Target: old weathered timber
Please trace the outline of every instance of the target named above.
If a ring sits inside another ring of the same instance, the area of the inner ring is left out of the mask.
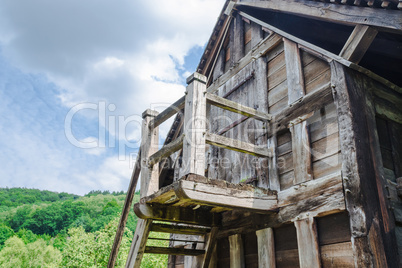
[[[335,93],[335,102],[337,106],[340,136],[342,141],[341,145],[342,155],[342,173],[346,195],[345,194],[346,206],[350,214],[350,223],[352,231],[352,242],[356,266],[361,266],[372,267],[373,263],[382,263],[385,267],[394,263],[396,258],[394,249],[390,248],[386,250],[382,247],[388,245],[376,245],[375,251],[371,248],[369,239],[370,233],[374,232],[379,239],[383,239],[384,231],[378,224],[373,224],[373,220],[382,216],[377,213],[382,210],[379,207],[379,197],[376,191],[376,184],[375,171],[372,164],[366,165],[373,162],[371,155],[370,146],[367,139],[361,140],[356,137],[369,137],[366,122],[363,126],[362,123],[367,121],[367,116],[365,112],[365,99],[364,90],[360,84],[354,83],[351,75],[340,65],[336,63],[332,63],[332,83]],[[381,261],[385,255],[387,260]],[[387,251],[387,255],[383,254]]]
[[[121,216],[118,227],[116,233],[115,238],[110,255],[108,263],[108,268],[113,268],[115,264],[124,232],[125,227],[127,222],[129,211],[130,211],[133,199],[141,168],[141,150],[139,150],[135,164],[132,174],[129,187],[127,193],[123,207]]]
[[[286,63],[287,80],[288,88],[288,103],[289,105],[301,99],[305,95],[303,74],[302,71],[302,66],[301,62],[299,49],[297,44],[287,39],[284,39],[284,48]]]
[[[240,234],[234,234],[236,235],[229,236],[230,250],[230,268],[243,268],[245,267],[244,258],[244,251],[242,239]]]
[[[306,121],[304,121],[295,124],[291,123],[289,128],[292,135],[292,150],[293,154],[294,174],[295,175],[294,180],[295,185],[312,179],[312,168],[310,148],[310,144],[309,131],[308,132]]]
[[[355,7],[330,4],[322,5],[318,2],[303,0],[273,0],[269,1],[241,2],[236,5],[241,6],[250,6],[264,8],[277,11],[296,14],[305,16],[307,15],[319,19],[335,22],[354,25],[357,24],[363,24],[381,27],[388,29],[393,29],[402,30],[402,20],[398,11],[388,11],[377,9]],[[388,18],[385,21],[384,18]]]
[[[156,153],[158,149],[159,137],[159,133],[158,128],[150,129],[149,126],[150,121],[158,115],[157,111],[147,110],[143,113],[142,133],[141,156],[141,189],[140,193],[141,197],[146,196],[155,192],[159,189],[159,177],[158,179],[159,171],[159,165],[154,165],[151,167],[148,166],[149,158],[152,154]]]
[[[256,233],[258,241],[258,251],[259,267],[264,268],[274,268],[276,267],[275,262],[275,249],[274,236],[273,229],[271,228],[264,228],[266,229],[257,230]]]
[[[259,146],[238,140],[229,138],[223,136],[210,133],[206,133],[205,136],[206,143],[220,147],[232,150],[249,154],[261,157],[271,157],[272,154],[268,148],[264,148],[263,146]]]
[[[136,230],[134,235],[133,240],[126,263],[126,268],[139,268],[141,263],[142,258],[144,253],[146,244],[152,221],[153,220],[146,219],[148,220],[139,219],[137,223]]]
[[[297,232],[297,238],[299,254],[300,268],[316,268],[321,267],[320,262],[320,257],[316,226],[315,222],[313,218],[308,218],[303,220],[297,220],[294,222]]]
[[[366,25],[362,25],[358,24],[360,25],[356,25],[354,29],[339,55],[340,56],[354,63],[358,64],[363,57],[372,42],[377,34],[378,31],[374,28]]]
[[[268,121],[271,119],[271,115],[260,112],[254,109],[240,104],[223,98],[216,95],[210,93],[206,93],[206,96],[208,103],[226,110],[237,113],[263,121]]]
[[[184,161],[181,175],[183,175],[191,173],[203,175],[205,174],[205,139],[204,134],[206,130],[206,99],[204,95],[206,91],[206,77],[197,73],[195,73],[187,79],[187,84],[188,82],[185,107],[184,124],[184,132],[185,138],[183,144],[183,157]]]

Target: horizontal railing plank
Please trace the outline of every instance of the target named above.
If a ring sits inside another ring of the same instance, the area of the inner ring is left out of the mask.
[[[148,166],[152,166],[160,161],[164,158],[169,156],[182,148],[184,139],[184,134],[182,134],[182,135],[170,143],[164,146],[158,151],[154,154],[149,157]]]
[[[267,121],[271,120],[272,116],[268,114],[258,111],[257,110],[240,104],[226,99],[210,93],[206,93],[207,103],[221,108],[227,110],[244,115],[245,116],[253,118],[262,121]]]
[[[184,108],[185,100],[185,96],[183,96],[174,103],[171,105],[158,115],[152,120],[151,120],[149,124],[149,128],[152,129],[158,126],[180,111],[180,110]]]
[[[213,145],[224,148],[236,151],[245,153],[259,157],[271,157],[272,153],[271,152],[268,148],[256,146],[256,145],[238,140],[229,138],[215,134],[210,133],[206,133],[205,137],[207,145],[208,144]]]

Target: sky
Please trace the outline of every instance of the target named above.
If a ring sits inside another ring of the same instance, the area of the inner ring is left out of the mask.
[[[27,1],[1,0],[0,7],[0,187],[21,187],[72,193],[82,195],[92,190],[126,191],[141,138],[141,113],[149,108],[161,111],[182,96],[185,90],[185,79],[195,70],[225,0],[143,0],[94,0],[78,1],[45,0]],[[169,129],[169,122],[160,127],[160,142],[162,143]]]

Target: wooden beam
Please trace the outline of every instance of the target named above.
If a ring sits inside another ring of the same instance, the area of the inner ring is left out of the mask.
[[[196,256],[204,254],[206,252],[203,250],[194,249],[178,248],[156,247],[150,246],[146,246],[145,249],[145,253],[156,254],[175,255],[194,256]]]
[[[193,227],[180,225],[176,225],[157,223],[153,223],[151,226],[150,231],[155,232],[172,233],[176,234],[195,235],[204,235],[210,232],[210,228]]]
[[[307,128],[307,124],[306,120],[296,124],[291,124],[289,128],[291,133],[292,139],[292,152],[293,156],[294,176],[294,185],[308,181],[313,179],[312,170],[312,162],[310,150],[310,143],[309,132]]]
[[[123,207],[121,216],[115,237],[111,252],[109,258],[108,264],[107,268],[114,268],[117,257],[127,221],[129,213],[135,193],[136,187],[141,169],[141,148],[138,152],[137,157],[133,171]]]
[[[126,263],[126,267],[129,268],[140,268],[141,261],[143,256],[148,236],[150,231],[150,227],[152,223],[152,220],[147,220],[139,219],[137,223],[136,229],[132,242],[131,246]]]
[[[271,138],[268,139],[268,143],[267,145],[268,149],[272,152],[272,157],[268,158],[269,164],[269,171],[268,169],[269,175],[269,189],[273,190],[280,191],[280,184],[278,171],[278,167],[277,146],[277,137],[275,133]]]
[[[288,90],[288,103],[289,105],[301,99],[305,94],[303,73],[300,55],[299,49],[297,44],[285,38],[284,41],[284,48],[286,67],[287,78]]]
[[[380,176],[376,172],[376,164],[369,141],[372,137],[369,128],[373,126],[373,115],[368,112],[366,100],[368,88],[377,86],[374,83],[370,85],[370,80],[365,81],[360,74],[348,69],[333,61],[331,65],[331,81],[335,92],[334,96],[337,108],[342,157],[342,173],[345,192],[345,203],[350,216],[351,237],[354,254],[355,266],[369,267],[374,263],[381,263],[384,256],[390,268],[397,258],[394,246],[390,245],[391,240],[386,243],[377,242],[388,240],[386,231],[387,227],[378,226],[377,219],[386,224],[386,207],[383,211],[380,206],[387,206],[379,195],[380,190],[376,176]],[[373,240],[372,235],[378,237]],[[385,252],[385,255],[380,252]]]
[[[141,165],[141,179],[140,196],[143,197],[151,194],[159,190],[159,166],[155,165],[149,168],[147,164],[149,160],[149,156],[157,152],[158,148],[159,138],[159,134],[158,127],[151,129],[149,128],[149,124],[152,119],[158,115],[158,112],[148,109],[143,113],[142,133],[141,152],[141,158],[144,164]]]
[[[262,8],[305,17],[343,24],[351,25],[362,24],[373,26],[380,27],[386,30],[402,30],[402,18],[399,10],[387,10],[362,7],[356,7],[348,5],[342,5],[303,0],[272,0],[268,1],[238,2],[236,7],[242,7],[240,6]]]
[[[302,220],[298,220],[294,222],[296,228],[297,234],[297,239],[299,255],[299,262],[301,268],[317,268],[321,267],[318,238],[317,237],[317,231],[315,222],[314,218],[309,218]]]
[[[149,157],[148,165],[151,167],[155,164],[161,161],[162,159],[167,157],[174,153],[182,148],[184,138],[185,138],[184,134],[182,134],[182,135],[173,141],[164,146],[159,150],[155,153]]]
[[[183,166],[181,172],[181,176],[191,173],[201,175],[205,175],[205,139],[204,134],[206,130],[206,99],[204,95],[206,91],[206,86],[207,78],[200,74],[194,72],[187,80],[188,85],[185,105],[184,124],[184,130],[185,138],[183,144]]]
[[[180,223],[190,224],[204,226],[210,226],[219,225],[221,220],[218,214],[209,212],[204,210],[195,210],[189,207],[172,206],[164,205],[159,205],[155,203],[151,205],[144,203],[135,203],[134,206],[134,211],[137,216],[142,219],[149,219]]]
[[[217,236],[219,229],[218,227],[213,227],[211,230],[210,235],[209,233],[208,241],[205,247],[205,254],[202,263],[202,268],[208,268],[210,264],[210,262],[214,252],[214,249],[216,245]]]
[[[283,40],[279,35],[273,34],[263,40],[252,50],[239,61],[237,65],[232,68],[224,74],[215,80],[215,81],[212,85],[208,87],[207,91],[210,93],[214,93],[224,84],[241,70],[247,65],[254,60],[266,54],[275,47]]]
[[[267,190],[263,191],[259,188],[253,188],[252,186],[244,185],[233,185],[215,180],[211,183],[206,182],[202,182],[202,180],[185,180],[181,179],[176,191],[177,196],[181,199],[195,201],[201,204],[210,204],[215,206],[232,208],[253,210],[267,213],[268,212],[277,206],[277,201],[276,192]]]
[[[275,249],[274,236],[273,229],[271,228],[266,228],[264,229],[258,230],[256,231],[258,247],[258,264],[260,268],[274,268],[276,267],[275,256]]]
[[[184,108],[185,100],[185,96],[183,96],[174,103],[167,108],[150,121],[149,126],[150,129],[152,129],[158,126],[164,122]]]
[[[260,157],[271,157],[272,155],[271,151],[268,148],[260,146],[257,146],[253,144],[234,139],[229,138],[222,136],[210,133],[206,133],[205,136],[206,143],[212,145],[227,149],[236,151]]]
[[[356,25],[353,31],[346,42],[339,55],[347,60],[352,62],[358,64],[368,49],[372,42],[376,36],[378,31],[374,28],[366,25],[362,25],[358,24],[360,25]]]
[[[360,66],[345,59],[326,50],[314,45],[299,38],[277,28],[243,12],[240,11],[239,13],[246,18],[276,33],[276,34],[270,36],[281,36],[298,43],[299,47],[307,51],[314,52],[313,55],[319,55],[319,58],[325,59],[329,62],[334,60],[343,65],[351,68],[370,77],[379,82],[397,91],[398,92],[402,92],[402,88],[382,77],[365,68]],[[220,83],[214,84],[210,87],[212,92],[217,88],[219,88],[222,84]],[[238,67],[237,65],[235,73],[239,72],[238,68],[242,69],[245,65],[241,66],[242,62],[240,60]],[[246,62],[248,54],[243,58]],[[227,72],[228,77],[233,74]],[[222,79],[227,77],[226,76],[222,76]],[[266,42],[261,42],[264,44]]]
[[[244,251],[243,242],[240,234],[234,234],[236,235],[229,236],[230,252],[230,268],[244,268],[245,266]]]
[[[286,129],[291,121],[296,119],[299,117],[320,109],[328,104],[333,103],[332,91],[329,83],[328,83],[304,96],[300,101],[295,103],[292,105],[287,107],[275,114],[273,114],[272,127],[270,133],[274,134],[282,130]]]
[[[208,93],[206,93],[207,102],[210,104],[221,108],[235,113],[241,114],[248,117],[263,121],[268,121],[271,119],[271,115],[270,115],[266,113],[260,112],[254,109],[240,104],[226,99],[214,94]]]

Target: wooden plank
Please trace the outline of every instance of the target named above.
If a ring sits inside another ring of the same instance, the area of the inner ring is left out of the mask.
[[[274,236],[273,229],[271,228],[265,228],[267,229],[257,230],[256,233],[258,241],[258,264],[260,268],[275,268],[275,249]]]
[[[364,74],[381,83],[391,88],[400,93],[402,92],[402,88],[382,77],[365,68],[360,66],[345,59],[328,51],[321,48],[283,31],[252,16],[251,16],[244,12],[240,11],[239,13],[246,18],[265,27],[278,34],[284,37],[297,43],[300,48],[314,54],[319,57],[328,61],[334,60],[339,63],[345,66]]]
[[[274,122],[270,133],[276,133],[286,128],[290,121],[309,113],[320,109],[333,102],[332,90],[329,83],[322,87],[304,96],[300,102],[296,102],[291,106],[289,106],[282,110],[277,113],[273,114],[273,119],[270,121]]]
[[[195,249],[177,248],[157,247],[150,246],[146,246],[145,249],[145,253],[154,254],[176,255],[191,256],[196,256],[204,254],[206,252],[203,250]]]
[[[191,173],[205,175],[205,139],[203,134],[206,130],[206,100],[204,93],[206,90],[206,77],[197,73],[195,73],[187,79],[187,84],[188,82],[185,107],[184,124],[184,130],[185,138],[183,144],[183,164],[181,172],[181,176]]]
[[[137,158],[135,164],[130,181],[129,187],[126,196],[122,211],[122,212],[117,230],[111,252],[109,258],[108,264],[107,268],[114,268],[115,264],[124,232],[128,217],[130,211],[138,180],[141,169],[141,148],[137,154]]]
[[[320,256],[318,240],[316,226],[314,218],[308,218],[303,220],[298,220],[294,222],[297,231],[297,235],[298,247],[299,255],[300,267],[305,268],[321,267],[320,262]]]
[[[218,135],[210,133],[206,133],[205,136],[206,143],[212,145],[220,147],[227,149],[236,151],[260,157],[271,157],[272,153],[271,152],[268,148],[259,146],[249,143],[238,140],[233,139]]]
[[[295,176],[294,181],[294,185],[313,179],[312,174],[312,166],[310,150],[310,141],[309,134],[306,120],[296,124],[291,124],[290,128],[289,128],[292,135],[292,142],[293,164]]]
[[[232,50],[233,59],[233,63],[236,64],[244,55],[244,26],[242,18],[239,14],[236,13],[233,23],[234,24],[233,31],[231,34],[233,37],[233,46],[231,46]]]
[[[285,56],[288,88],[288,103],[289,105],[297,101],[304,96],[304,81],[301,61],[299,49],[297,44],[287,39],[284,39]]]
[[[230,268],[244,268],[245,266],[244,253],[243,242],[240,234],[236,234],[236,235],[229,236],[230,252]]]
[[[330,215],[323,217],[316,218],[316,223],[318,232],[319,244],[321,246],[330,244],[334,244],[346,242],[351,242],[351,234],[349,224],[349,218],[348,213],[344,212]]]
[[[143,256],[148,236],[150,231],[150,227],[152,222],[152,220],[147,220],[139,219],[137,222],[136,230],[134,235],[126,263],[126,267],[129,268],[140,268],[141,261]]]
[[[216,106],[229,111],[253,118],[257,120],[266,121],[268,121],[272,118],[269,114],[258,111],[257,110],[240,104],[226,99],[210,93],[206,93],[206,98],[208,103],[212,105]]]
[[[273,190],[280,191],[280,184],[278,170],[278,166],[277,145],[277,140],[276,135],[275,135],[268,139],[268,143],[267,145],[268,149],[272,152],[272,157],[268,159],[269,163],[269,171],[268,169],[269,175],[269,189]]]
[[[292,249],[290,250],[285,250],[277,251],[275,255],[276,257],[276,267],[279,268],[296,268],[300,267],[299,264],[299,259],[298,250],[296,249]]]
[[[263,31],[261,26],[257,24],[253,23],[251,23],[251,48],[253,49],[263,38]]]
[[[271,0],[269,1],[243,2],[237,3],[237,6],[245,6],[256,7],[309,17],[322,20],[344,24],[351,25],[362,24],[380,27],[389,30],[402,30],[402,19],[398,10],[386,10],[342,5],[335,5],[331,3],[314,2],[305,0]],[[384,18],[388,18],[385,21]]]
[[[275,192],[254,187],[247,185],[241,185],[229,184],[224,181],[215,181],[212,183],[204,183],[199,180],[192,181],[186,180],[180,180],[180,186],[176,192],[178,197],[182,199],[190,199],[198,202],[201,204],[210,204],[215,206],[219,206],[231,208],[246,209],[264,212],[268,212],[277,205],[277,198]]]
[[[238,64],[216,80],[214,82],[207,90],[208,92],[213,93],[215,92],[231,78],[235,75],[247,65],[252,61],[259,57],[263,56],[271,50],[280,43],[282,42],[282,38],[274,34],[269,36],[256,46],[256,48],[251,51],[240,60]]]
[[[379,250],[373,251],[369,236],[374,219],[378,217],[382,218],[380,205],[378,201],[377,182],[372,155],[368,139],[363,139],[360,137],[368,137],[367,119],[365,95],[366,86],[361,77],[354,76],[351,70],[347,70],[338,63],[331,63],[332,76],[331,81],[336,92],[335,97],[335,102],[337,107],[342,156],[342,173],[345,191],[347,191],[345,198],[347,208],[350,214],[350,221],[355,264],[357,266],[368,267],[385,256],[378,254]],[[391,258],[390,262],[395,256],[394,247],[392,248],[387,245],[381,245],[377,244],[376,246],[388,248],[382,252],[387,252],[386,258]],[[381,231],[375,229],[382,239]]]
[[[368,49],[372,42],[376,36],[378,31],[374,28],[367,25],[357,24],[346,42],[339,55],[347,60],[352,62],[358,64]]]
[[[204,210],[195,210],[190,207],[184,207],[164,205],[160,205],[153,203],[152,205],[140,203],[136,203],[134,206],[134,211],[137,216],[142,219],[148,219],[164,221],[197,225],[204,226],[211,226],[219,224],[221,220],[218,214],[209,212]]]
[[[142,161],[147,164],[149,160],[149,156],[157,152],[158,150],[159,138],[159,134],[158,127],[151,129],[149,128],[149,124],[151,120],[155,118],[158,114],[158,112],[148,109],[143,113],[142,133],[141,156]],[[159,188],[159,165],[155,165],[151,167],[141,164],[141,181],[140,196],[142,197],[155,193]]]
[[[340,152],[340,146],[339,135],[338,133],[334,133],[330,135],[313,143],[312,142],[311,149],[312,161],[317,161],[325,158],[331,156]]]
[[[208,238],[208,241],[205,247],[205,254],[202,263],[201,267],[203,268],[207,268],[210,267],[211,261],[211,260],[213,257],[214,251],[215,253],[214,249],[216,245],[217,236],[219,229],[218,227],[212,227],[211,231]]]
[[[153,223],[150,228],[150,231],[153,232],[173,233],[175,234],[196,235],[203,235],[209,232],[210,232],[210,228],[193,227],[181,225],[176,225],[157,223]]]
[[[158,126],[164,122],[184,108],[185,100],[185,96],[183,96],[163,111],[150,121],[149,126],[150,129],[152,129]]]
[[[347,268],[351,268],[355,267],[354,264],[353,255],[352,242],[344,242],[342,243],[330,244],[322,246],[320,248],[322,266],[323,268],[342,267]]]
[[[182,134],[182,135],[173,141],[164,146],[159,150],[155,153],[149,157],[148,164],[150,167],[159,162],[164,158],[168,157],[175,152],[181,149],[183,145],[184,138],[185,138],[184,134]]]

